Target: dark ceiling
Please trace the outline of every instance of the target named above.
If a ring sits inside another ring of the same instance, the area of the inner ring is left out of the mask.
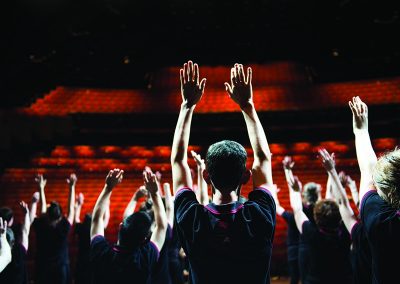
[[[2,107],[8,107],[27,104],[37,96],[57,84],[121,88],[130,87],[145,87],[146,75],[160,67],[181,64],[189,58],[205,65],[231,64],[239,61],[243,63],[266,63],[279,60],[293,60],[301,62],[312,70],[316,82],[337,81],[400,75],[400,1],[381,1],[326,0],[322,1],[276,0],[235,1],[229,0],[166,0],[162,1],[114,0],[12,0],[3,8],[2,17],[5,21],[1,44],[2,67]]]

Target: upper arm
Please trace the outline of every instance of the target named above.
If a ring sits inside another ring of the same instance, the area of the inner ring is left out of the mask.
[[[174,195],[180,189],[184,187],[188,187],[192,188],[193,183],[191,174],[189,166],[186,159],[181,161],[176,161],[172,162],[172,169],[173,187]]]
[[[304,222],[310,221],[306,215],[303,211],[295,211],[294,214],[295,221],[297,228],[301,235],[303,232],[303,226]]]
[[[91,223],[90,238],[92,239],[96,236],[104,236],[104,222],[103,218],[93,218]]]
[[[252,168],[252,172],[253,188],[261,187],[265,187],[270,188],[273,186],[272,173],[271,156],[269,155],[268,157],[260,159],[259,157],[255,158],[253,164]]]
[[[165,242],[166,234],[167,230],[167,226],[163,227],[156,226],[156,227],[151,237],[151,242],[155,244],[159,251],[162,249]]]

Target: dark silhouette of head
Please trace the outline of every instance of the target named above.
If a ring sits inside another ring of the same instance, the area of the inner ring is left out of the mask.
[[[55,201],[52,201],[47,209],[47,214],[50,221],[55,221],[59,220],[62,216],[62,209],[59,203]]]
[[[0,209],[0,217],[5,221],[7,221],[8,226],[12,226],[14,216],[13,213],[12,209],[8,207],[3,207],[1,208]]]
[[[11,228],[7,228],[6,234],[6,238],[11,248],[12,248],[15,242],[15,236],[13,230]]]
[[[310,205],[315,205],[315,204],[319,199],[321,189],[320,185],[314,182],[309,182],[304,185],[302,193],[304,199],[304,203],[305,202]]]
[[[319,228],[329,231],[335,231],[339,226],[341,221],[341,217],[337,203],[335,201],[331,200],[324,199],[319,201],[315,204],[314,211],[313,211],[316,224]]]
[[[244,177],[246,174],[246,169],[247,153],[243,146],[236,142],[228,140],[224,140],[213,144],[209,147],[206,156],[206,170],[204,174],[205,180],[223,193],[229,193],[235,190],[247,181]]]
[[[140,246],[145,240],[149,235],[150,230],[152,222],[151,218],[148,213],[144,211],[140,211],[130,215],[124,219],[120,226],[118,235],[119,245],[128,248],[134,248]]]

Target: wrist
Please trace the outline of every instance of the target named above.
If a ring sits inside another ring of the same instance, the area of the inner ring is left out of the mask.
[[[181,105],[181,110],[190,110],[190,111],[194,110],[194,109],[196,106],[196,104],[191,105],[191,103],[190,105],[187,101],[183,101]]]
[[[251,112],[255,110],[254,103],[253,101],[247,101],[249,102],[244,103],[246,104],[240,105],[241,110],[246,113],[247,113]]]

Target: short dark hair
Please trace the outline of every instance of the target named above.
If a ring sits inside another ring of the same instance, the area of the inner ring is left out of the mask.
[[[309,182],[305,184],[303,188],[302,194],[305,201],[306,202],[313,205],[318,201],[319,195],[320,185],[314,182]]]
[[[6,223],[9,223],[11,219],[12,219],[14,215],[12,209],[8,207],[4,207],[0,208],[0,217],[4,220],[8,222]]]
[[[62,215],[62,209],[59,203],[55,201],[52,201],[47,209],[47,214],[50,221],[55,221],[59,219]]]
[[[240,183],[242,176],[246,169],[247,154],[245,148],[240,144],[234,141],[224,140],[213,144],[209,147],[206,156],[206,165],[209,176],[214,186],[220,190],[227,192],[236,189]]]
[[[140,246],[144,240],[148,237],[152,223],[152,221],[148,213],[143,211],[139,211],[130,215],[124,219],[120,227],[118,235],[119,243],[122,247],[132,248]]]
[[[325,199],[317,202],[313,210],[315,222],[318,227],[329,231],[336,230],[339,226],[341,221],[341,217],[340,213],[339,208],[336,202],[332,200]]]

